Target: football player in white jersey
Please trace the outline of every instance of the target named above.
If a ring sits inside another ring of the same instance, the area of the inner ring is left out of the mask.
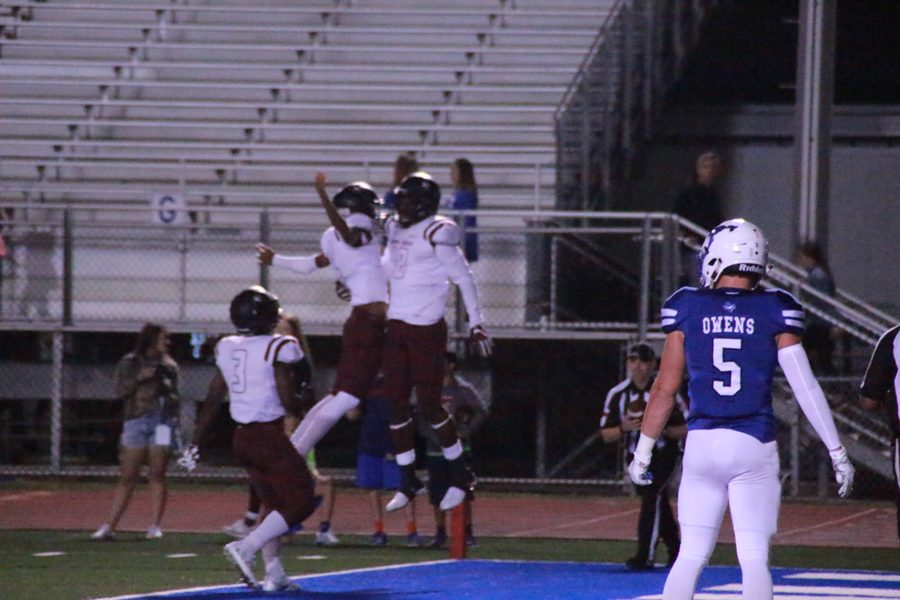
[[[233,438],[233,456],[246,470],[267,512],[259,525],[244,538],[224,546],[226,556],[236,567],[242,580],[250,587],[271,592],[298,588],[286,575],[280,559],[280,537],[303,522],[315,509],[313,481],[303,457],[295,451],[283,429],[283,418],[288,410],[296,410],[292,365],[304,356],[298,341],[294,336],[273,334],[280,312],[278,299],[262,287],[254,286],[239,293],[231,302],[230,315],[238,334],[222,338],[215,347],[217,371],[211,383],[195,429],[194,441],[178,464],[192,471],[198,457],[197,444],[202,441],[226,394],[230,397],[230,415],[237,425]],[[265,564],[265,578],[261,587],[252,570],[253,557],[261,548]]]
[[[316,189],[333,225],[321,237],[321,251],[318,255],[295,257],[278,255],[271,249],[261,244],[256,247],[261,264],[283,267],[304,275],[330,265],[337,271],[340,282],[350,289],[352,311],[343,328],[341,356],[333,392],[322,399],[309,411],[291,437],[292,443],[304,457],[342,416],[359,404],[361,398],[365,398],[371,385],[381,366],[388,295],[386,279],[381,266],[381,244],[375,233],[375,209],[382,201],[367,183],[360,181],[347,185],[336,195],[332,204],[325,191],[326,176],[322,173],[316,173]],[[339,215],[335,207],[350,210],[346,221]]]
[[[713,551],[726,507],[730,508],[738,557],[742,572],[742,598],[749,600],[772,600],[773,587],[768,565],[770,540],[776,530],[781,490],[771,388],[775,365],[780,365],[799,405],[829,451],[841,498],[849,495],[855,471],[840,440],[826,399],[814,376],[800,339],[804,326],[804,310],[788,292],[756,287],[769,268],[767,241],[759,228],[741,218],[724,222],[709,232],[700,251],[701,288],[682,287],[663,304],[661,325],[666,337],[659,373],[652,387],[633,460],[627,469],[635,484],[648,485],[651,453],[673,409],[685,366],[688,370],[690,403],[688,430],[678,502],[678,516],[682,540],[679,554],[664,585],[664,600],[687,600],[693,597],[699,574]]]
[[[491,341],[483,326],[484,319],[472,273],[460,249],[460,233],[455,221],[436,215],[440,199],[440,188],[427,173],[418,171],[405,178],[394,192],[398,196],[397,213],[387,224],[387,245],[382,260],[390,285],[390,297],[384,358],[385,394],[391,402],[391,429],[403,477],[400,490],[387,505],[389,512],[407,506],[409,500],[425,488],[414,472],[413,424],[409,402],[411,391],[415,387],[418,406],[439,437],[444,457],[450,462],[451,485],[440,503],[441,510],[448,510],[462,502],[473,483],[472,475],[461,458],[462,450],[455,424],[441,404],[441,394],[447,338],[447,326],[444,318],[451,280],[459,287],[468,313],[471,340],[484,356],[490,353]]]

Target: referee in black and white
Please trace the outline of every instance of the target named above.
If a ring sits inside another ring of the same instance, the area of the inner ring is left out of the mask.
[[[900,330],[900,324],[886,331],[876,344],[860,388],[860,404],[864,409],[874,410],[880,407],[885,411],[893,436],[892,460],[895,479],[895,500],[897,507],[897,534],[900,539],[900,411],[898,407],[897,392],[900,386]]]

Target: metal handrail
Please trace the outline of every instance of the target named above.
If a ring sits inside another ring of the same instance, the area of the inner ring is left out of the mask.
[[[578,86],[584,78],[587,71],[587,67],[593,59],[603,42],[605,41],[609,26],[621,10],[625,0],[616,0],[615,4],[611,7],[603,24],[594,39],[590,47],[586,53],[578,69],[559,102],[554,113],[554,121],[558,121],[562,114],[568,106],[572,97],[576,91]]]

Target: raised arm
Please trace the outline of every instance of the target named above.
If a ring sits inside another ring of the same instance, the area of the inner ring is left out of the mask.
[[[361,241],[359,231],[350,228],[346,222],[340,215],[328,196],[325,186],[327,179],[325,174],[321,172],[317,172],[315,178],[315,188],[319,196],[320,201],[327,214],[329,221],[338,233],[342,239],[352,246],[359,246]]]

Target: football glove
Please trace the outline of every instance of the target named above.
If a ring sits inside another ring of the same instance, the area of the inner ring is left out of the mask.
[[[192,444],[183,450],[181,456],[177,459],[176,464],[181,468],[188,472],[191,472],[196,469],[200,458],[198,445]]]
[[[639,453],[635,453],[634,457],[628,467],[628,473],[632,481],[636,485],[649,485],[653,480],[652,474],[648,472],[649,465],[651,460],[651,454],[644,455]]]
[[[337,281],[335,285],[335,291],[338,298],[345,302],[349,302],[352,298],[352,294],[350,288],[340,281]]]
[[[852,490],[855,470],[850,462],[846,451],[842,446],[836,449],[829,451],[836,480],[839,486],[838,495],[843,498],[848,496]]]
[[[492,352],[492,341],[489,335],[481,325],[477,325],[471,328],[470,333],[470,340],[480,355],[484,357],[489,357]]]

